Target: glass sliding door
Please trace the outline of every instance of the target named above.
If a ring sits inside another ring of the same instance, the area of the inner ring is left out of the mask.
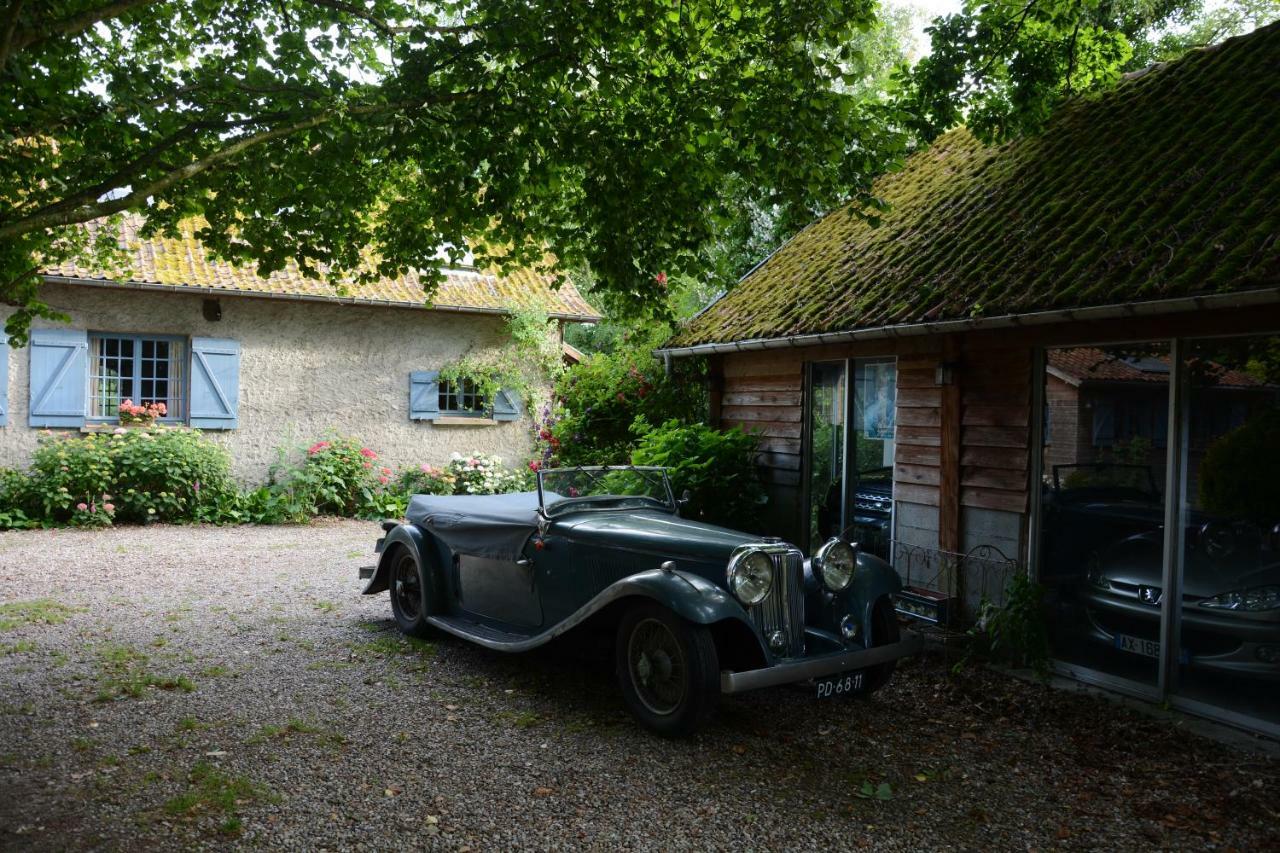
[[[1180,560],[1182,604],[1178,620],[1180,646],[1175,683],[1179,696],[1272,725],[1280,725],[1280,334],[1184,342],[1185,389],[1183,503],[1184,542]]]
[[[857,542],[866,551],[888,559],[890,551],[894,446],[894,433],[896,422],[896,363],[892,357],[811,363],[806,418],[808,442],[809,551],[835,535]]]
[[[847,393],[846,388],[846,361],[841,361],[810,364],[809,391],[807,402],[808,467],[809,553],[832,536],[838,536],[844,528],[844,501]]]
[[[1140,692],[1153,690],[1158,682],[1161,651],[1160,591],[1163,574],[1163,535],[1171,369],[1169,345],[1164,341],[1110,346],[1050,349],[1045,359],[1038,564],[1039,581],[1046,588],[1053,656],[1060,662],[1138,685]]]

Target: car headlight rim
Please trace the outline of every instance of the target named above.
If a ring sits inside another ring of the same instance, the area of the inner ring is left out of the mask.
[[[857,567],[857,552],[854,546],[838,538],[833,538],[820,547],[814,557],[812,562],[825,587],[832,592],[842,592],[850,587],[855,575]]]
[[[754,549],[742,552],[731,559],[727,574],[728,587],[736,599],[745,606],[755,606],[766,600],[771,592],[773,581],[773,562],[764,551]]]

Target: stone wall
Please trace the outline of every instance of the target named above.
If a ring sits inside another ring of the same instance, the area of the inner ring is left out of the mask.
[[[469,350],[478,353],[504,344],[504,319],[495,315],[436,312],[414,308],[383,307],[230,296],[220,297],[221,320],[210,322],[202,316],[202,295],[53,284],[44,286],[42,296],[54,309],[72,316],[71,327],[99,332],[201,336],[236,339],[241,344],[239,429],[210,433],[230,449],[237,478],[246,483],[263,481],[280,448],[294,449],[335,432],[359,437],[390,465],[446,462],[451,453],[477,451],[501,455],[510,466],[523,462],[531,448],[530,420],[447,426],[408,419],[409,372],[436,369]],[[0,428],[0,466],[20,467],[28,463],[39,432],[28,426],[29,352],[12,348],[9,354],[9,425]],[[10,311],[0,308],[0,323]],[[38,320],[37,327],[57,325]]]

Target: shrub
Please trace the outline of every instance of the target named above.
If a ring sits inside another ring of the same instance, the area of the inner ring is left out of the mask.
[[[1271,409],[1256,415],[1237,428],[1221,436],[1209,446],[1199,470],[1199,488],[1200,500],[1205,509],[1214,514],[1233,518],[1253,520],[1262,523],[1274,523],[1280,516],[1280,433],[1280,409]]]
[[[43,437],[33,457],[25,505],[37,516],[51,522],[68,522],[83,526],[104,526],[115,521],[205,521],[218,503],[235,494],[226,450],[191,429],[162,427],[117,430],[111,433]]]
[[[411,467],[402,470],[396,479],[396,490],[406,495],[422,494],[435,495],[453,495],[458,478],[448,471],[428,464],[423,464],[415,468]]]
[[[448,474],[454,478],[454,494],[473,494],[477,495],[506,493],[526,490],[532,487],[530,473],[526,471],[514,471],[503,467],[501,457],[473,453],[466,456],[454,453],[448,466]]]
[[[565,372],[555,384],[555,405],[543,411],[539,430],[541,463],[567,466],[626,463],[637,438],[630,428],[638,416],[651,423],[700,420],[707,403],[697,364],[681,359],[669,377],[651,355],[653,341],[642,340],[612,354],[595,354]]]
[[[29,528],[38,524],[29,514],[30,508],[29,504],[30,500],[29,477],[22,472],[12,469],[0,468],[0,530]]]
[[[667,466],[673,489],[678,496],[685,490],[690,491],[690,501],[681,512],[683,516],[733,528],[751,530],[756,526],[760,509],[766,498],[755,463],[759,437],[740,429],[720,431],[702,424],[684,425],[673,419],[655,428],[638,418],[632,428],[640,437],[630,460],[635,465]]]

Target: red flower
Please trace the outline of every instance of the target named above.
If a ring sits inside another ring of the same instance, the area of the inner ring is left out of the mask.
[[[326,441],[320,441],[311,446],[308,450],[308,455],[315,455],[330,447],[330,443]]]
[[[537,460],[531,460],[528,464],[529,469],[534,472],[539,471],[541,467],[541,463]]]
[[[665,287],[667,283],[667,276],[665,272],[659,272],[655,277],[655,281],[661,286]]]
[[[539,437],[544,440],[548,440],[552,438],[552,434],[549,429],[543,428],[539,433]]]
[[[378,454],[371,449],[366,447],[367,448],[363,448],[358,452],[365,458],[373,460],[378,458]]]
[[[626,398],[624,393],[619,392],[616,396],[616,399],[621,403],[626,403]]]

